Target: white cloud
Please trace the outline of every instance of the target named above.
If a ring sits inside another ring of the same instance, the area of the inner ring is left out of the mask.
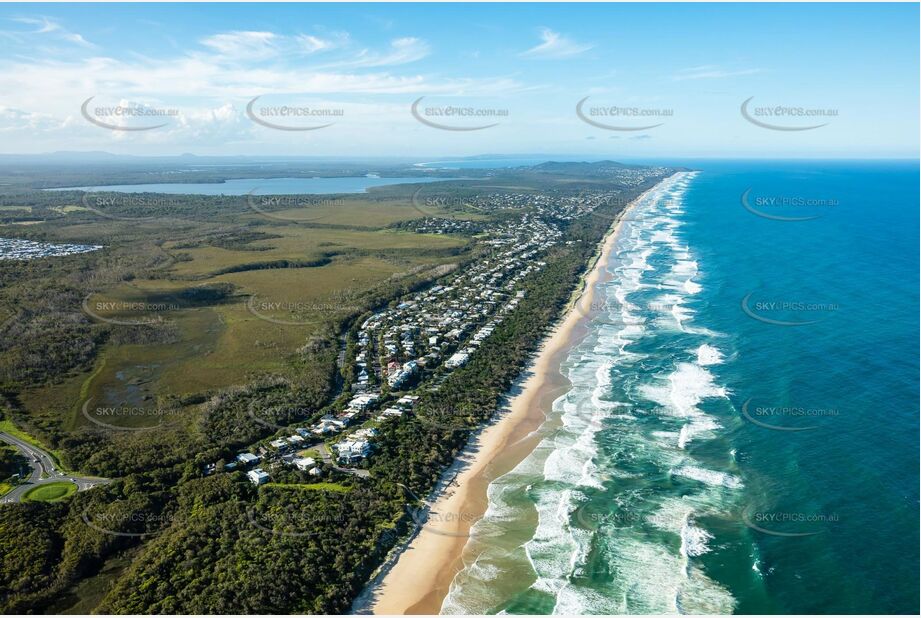
[[[34,112],[30,112],[18,109],[0,106],[0,131],[5,131],[27,129],[31,131],[35,131],[56,130],[62,128],[66,123],[59,120],[50,115]]]
[[[312,53],[331,49],[333,45],[331,42],[312,35],[299,35],[298,38],[302,48],[309,53]]]
[[[325,35],[303,33],[291,36],[262,31],[230,31],[209,36],[199,41],[209,52],[191,55],[213,63],[230,62],[242,63],[275,60],[282,62],[319,53],[340,52],[339,57],[330,58],[326,64],[314,67],[318,70],[337,68],[369,68],[402,65],[422,59],[430,53],[429,45],[423,40],[415,37],[405,37],[392,40],[387,48],[380,50],[365,48],[353,49],[349,33],[337,32]]]
[[[309,54],[320,52],[327,52],[336,49],[347,47],[351,41],[348,33],[341,32],[326,37],[322,37],[314,35],[304,34],[297,35],[295,39],[302,50]]]
[[[424,74],[388,71],[386,67],[405,64],[425,56],[430,48],[422,39],[411,37],[394,40],[386,50],[379,53],[364,49],[357,53],[345,53],[343,58],[324,65],[306,62],[304,52],[293,57],[285,53],[269,56],[265,49],[284,49],[289,41],[272,33],[221,33],[207,39],[206,47],[222,53],[195,52],[177,56],[156,58],[127,55],[32,59],[24,56],[0,60],[0,91],[5,92],[5,104],[24,110],[37,110],[58,115],[76,113],[86,97],[148,99],[152,97],[170,107],[182,107],[194,98],[203,98],[211,104],[247,100],[259,94],[450,94],[454,93],[495,94],[521,90],[521,83],[509,78],[434,78]],[[340,41],[344,39],[331,37],[323,40]],[[245,53],[255,49],[260,53]]]
[[[49,35],[29,34],[27,52],[0,58],[0,91],[5,93],[0,115],[0,129],[9,150],[33,150],[43,148],[98,148],[101,141],[130,148],[151,146],[167,151],[183,148],[204,149],[230,143],[238,150],[249,148],[256,138],[263,145],[290,141],[292,136],[259,130],[242,113],[248,101],[258,95],[272,96],[280,104],[301,104],[316,108],[344,108],[348,122],[340,122],[329,136],[310,136],[310,140],[332,140],[334,135],[381,131],[403,121],[410,130],[417,128],[408,111],[410,102],[419,96],[502,96],[523,91],[524,85],[514,78],[430,74],[406,68],[431,52],[426,40],[411,36],[394,39],[377,48],[357,45],[344,33],[316,30],[309,33],[288,35],[255,31],[226,31],[199,38],[193,48],[156,56],[96,51],[78,54],[41,53],[42,46],[33,38]],[[84,120],[79,110],[83,102],[90,97],[100,106],[143,102],[146,106],[179,110],[161,129],[138,133],[105,131]],[[35,29],[55,28],[42,22]],[[291,143],[303,146],[303,136]]]
[[[520,54],[521,57],[532,58],[545,58],[549,59],[566,58],[578,55],[592,49],[592,45],[578,43],[548,28],[543,28],[540,35],[542,42],[534,47]]]
[[[201,40],[202,45],[221,55],[236,59],[244,57],[254,60],[269,57],[276,53],[274,42],[278,37],[273,32],[257,31],[231,31],[210,36]]]
[[[420,60],[430,54],[430,47],[424,40],[414,37],[403,37],[391,41],[389,49],[383,52],[377,52],[366,49],[361,50],[351,58],[335,64],[334,66],[360,68],[364,68],[402,65]]]
[[[692,67],[680,70],[677,74],[673,75],[672,79],[677,81],[703,79],[717,79],[747,75],[759,73],[760,69],[725,70],[715,65],[701,65],[703,66]]]
[[[1,31],[4,35],[21,40],[29,35],[49,35],[80,46],[89,48],[94,46],[80,34],[68,30],[59,23],[46,17],[18,17],[16,18],[11,18],[11,21],[28,25],[37,26],[37,29],[29,31]]]

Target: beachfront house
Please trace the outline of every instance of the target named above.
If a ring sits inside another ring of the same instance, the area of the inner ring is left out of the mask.
[[[404,411],[398,408],[392,407],[387,407],[378,418],[378,420],[385,420],[391,418],[398,418],[403,417]]]
[[[365,440],[345,440],[335,445],[337,452],[337,458],[341,463],[352,464],[356,463],[369,455],[371,451],[371,444]]]
[[[269,475],[265,471],[260,468],[257,468],[248,472],[247,471],[247,476],[253,484],[258,486],[264,484],[270,480]]]
[[[452,369],[463,366],[467,362],[469,358],[469,354],[462,352],[457,352],[448,359],[445,363],[445,368]]]
[[[305,441],[300,435],[294,435],[290,436],[285,440],[293,447],[299,447],[303,445]]]
[[[286,450],[289,446],[288,442],[284,438],[280,438],[270,442],[270,446],[275,449],[281,451]]]
[[[240,464],[247,467],[259,463],[260,457],[252,453],[245,452],[247,453],[242,453],[237,456],[236,459]]]
[[[314,458],[308,457],[302,457],[293,460],[294,465],[301,471],[305,471],[309,470],[315,466],[316,462]]]

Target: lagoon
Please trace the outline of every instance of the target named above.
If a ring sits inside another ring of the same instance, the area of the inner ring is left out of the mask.
[[[47,189],[51,191],[69,191],[176,194],[212,195],[244,195],[248,194],[261,195],[313,194],[365,193],[369,188],[398,184],[425,183],[454,180],[449,178],[404,177],[384,178],[372,176],[352,177],[272,178],[260,178],[230,179],[220,183],[161,183],[114,185],[70,187]]]

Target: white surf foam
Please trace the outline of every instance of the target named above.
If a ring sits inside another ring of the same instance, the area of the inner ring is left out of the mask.
[[[728,394],[726,389],[715,384],[713,375],[704,368],[692,363],[679,363],[675,371],[669,375],[665,384],[655,384],[643,386],[641,390],[646,397],[664,407],[668,413],[681,417],[688,417],[693,415],[697,412],[696,407],[703,399],[714,397],[724,397]]]
[[[687,465],[672,470],[673,474],[698,481],[711,486],[720,486],[734,489],[742,487],[742,483],[740,479],[728,473],[706,469],[691,465]]]
[[[657,335],[656,313],[680,327],[694,317],[691,297],[703,288],[692,279],[698,275],[698,265],[681,234],[684,195],[694,174],[681,174],[661,184],[636,206],[637,217],[623,225],[621,240],[608,267],[613,279],[601,290],[610,301],[604,322],[579,350],[567,372],[575,388],[553,405],[560,426],[547,430],[538,447],[512,471],[490,484],[488,512],[472,529],[492,533],[526,515],[530,522],[534,511],[522,512],[521,499],[526,495],[538,516],[534,532],[517,528],[514,534],[531,535],[518,549],[525,570],[529,565],[534,577],[522,577],[523,585],[555,596],[554,614],[710,612],[724,614],[733,611],[734,598],[690,561],[708,551],[712,535],[692,519],[699,507],[681,502],[683,520],[667,529],[680,543],[663,544],[659,538],[644,537],[640,525],[590,531],[569,524],[576,508],[613,479],[637,479],[647,460],[661,470],[704,483],[694,495],[728,496],[726,489],[742,485],[735,476],[698,467],[681,450],[690,441],[718,430],[719,424],[696,407],[707,397],[726,397],[726,391],[704,367],[723,361],[719,351],[711,346],[698,348],[696,363],[682,362],[651,385],[639,387],[639,395],[661,406],[655,413],[686,420],[680,431],[676,423],[631,431],[631,424],[653,422],[640,401],[611,401],[626,398],[634,399],[633,388],[612,396],[611,375],[630,379],[633,363],[649,356],[635,351],[645,337]],[[447,613],[494,611],[505,602],[491,583],[502,576],[490,560],[476,560],[456,576],[441,611]],[[650,288],[663,288],[675,297],[670,308],[649,313],[647,302],[634,299]],[[608,563],[610,582],[592,576],[590,569],[599,559]],[[617,427],[616,439],[605,438],[603,460],[598,437],[607,426]],[[627,497],[617,496],[615,504],[627,504]],[[501,538],[488,540],[493,545],[502,543]]]
[[[711,534],[705,530],[694,525],[689,518],[685,523],[680,533],[681,539],[681,544],[680,553],[687,557],[694,557],[702,555],[708,552],[709,548],[707,542],[713,538]]]
[[[708,344],[702,344],[696,349],[697,361],[698,366],[707,366],[720,364],[724,361],[723,356],[720,350]]]

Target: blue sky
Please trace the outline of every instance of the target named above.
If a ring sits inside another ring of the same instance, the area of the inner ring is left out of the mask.
[[[590,154],[618,157],[917,157],[919,126],[919,10],[916,4],[521,5],[355,4],[303,5],[99,5],[3,4],[0,11],[0,152],[36,153],[63,150],[103,150],[122,154],[355,155],[430,157],[502,153]],[[151,126],[149,119],[100,116],[102,107],[167,110],[162,128],[139,131],[109,130],[85,118],[80,106],[91,96],[88,115],[118,128]],[[489,116],[445,116],[447,106]],[[278,117],[280,106],[301,110],[299,117]],[[746,120],[739,108],[749,97],[748,116],[774,129]],[[302,128],[330,124],[316,130],[280,130],[267,125]],[[575,107],[587,96],[580,118]],[[410,107],[422,96],[414,118]],[[776,130],[820,125],[811,130]],[[249,116],[246,105],[259,95]],[[321,110],[315,118],[302,110]]]

